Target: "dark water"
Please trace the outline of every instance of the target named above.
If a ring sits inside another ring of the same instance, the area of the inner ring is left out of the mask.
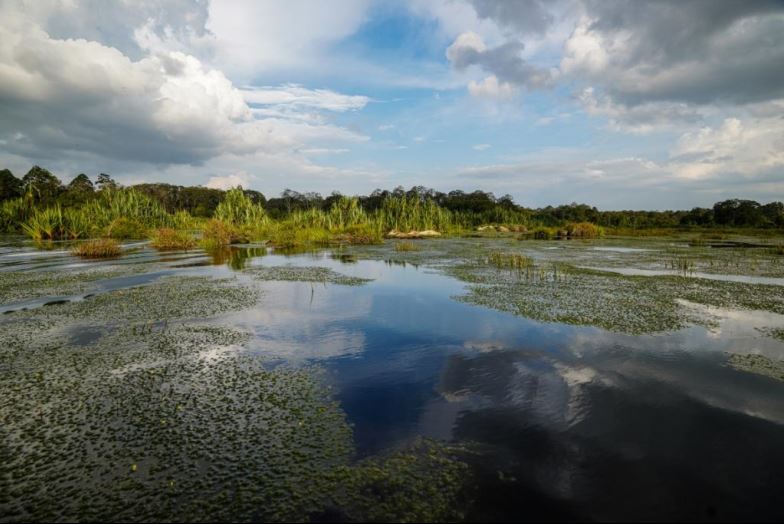
[[[94,293],[148,283],[167,274],[231,275],[243,267],[288,265],[328,267],[345,274],[375,279],[362,287],[300,282],[266,282],[260,303],[253,309],[221,316],[214,321],[253,333],[249,349],[286,364],[317,363],[324,368],[352,427],[358,456],[374,455],[422,436],[457,442],[470,442],[481,451],[473,457],[472,520],[784,520],[784,383],[766,377],[737,371],[725,366],[726,354],[756,352],[782,358],[784,344],[758,334],[747,314],[728,315],[718,331],[695,327],[657,336],[627,336],[594,328],[542,323],[453,300],[464,291],[464,284],[429,269],[324,253],[284,256],[249,247],[215,258],[198,253],[163,255],[165,269],[160,269],[161,256],[144,249],[126,256],[118,263],[151,262],[151,273],[96,282]],[[66,253],[21,257],[9,251],[0,255],[1,270],[33,270],[79,264]],[[99,329],[74,335],[73,344],[85,344],[102,334]],[[31,307],[45,303],[46,299],[27,303]]]

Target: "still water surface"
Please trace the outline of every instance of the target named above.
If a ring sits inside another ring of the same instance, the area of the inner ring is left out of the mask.
[[[263,294],[256,307],[210,319],[215,323],[234,327],[253,334],[247,349],[284,365],[318,364],[326,370],[326,376],[353,429],[358,458],[377,454],[421,436],[478,445],[482,452],[475,465],[477,519],[523,520],[540,518],[615,519],[749,519],[782,520],[784,476],[784,383],[766,377],[737,371],[725,365],[727,353],[759,353],[780,359],[784,354],[784,344],[757,332],[755,313],[724,311],[720,325],[709,329],[696,326],[660,335],[630,336],[594,328],[539,322],[453,300],[466,289],[463,283],[429,268],[336,256],[328,251],[286,256],[255,248],[235,249],[231,257],[216,260],[200,252],[161,255],[142,246],[115,262],[85,262],[72,258],[66,251],[40,252],[12,245],[0,248],[0,271],[67,270],[87,264],[149,264],[150,272],[96,282],[88,293],[13,302],[0,306],[4,312],[66,300],[82,300],[95,293],[152,283],[168,275],[244,276],[241,267],[294,265],[327,267],[347,275],[374,279],[362,287],[303,282],[263,282]],[[102,335],[99,328],[72,333],[72,344],[83,345]],[[782,322],[778,315],[767,314],[765,325]]]

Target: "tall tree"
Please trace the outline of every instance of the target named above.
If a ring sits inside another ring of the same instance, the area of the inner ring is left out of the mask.
[[[15,177],[11,171],[7,169],[0,170],[0,201],[16,198],[23,195],[23,181]]]
[[[80,205],[93,197],[95,193],[94,187],[88,176],[82,173],[75,177],[67,186],[65,192],[61,195],[59,200],[63,205],[68,206]]]
[[[120,187],[118,183],[109,175],[101,172],[97,178],[96,184],[100,192],[106,189],[116,189]]]
[[[63,189],[61,181],[49,171],[38,166],[33,166],[22,179],[24,192],[32,198],[34,202],[45,206],[53,204]]]

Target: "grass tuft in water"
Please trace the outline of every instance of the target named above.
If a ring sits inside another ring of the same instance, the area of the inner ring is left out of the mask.
[[[160,228],[152,232],[151,237],[151,246],[156,249],[163,250],[186,250],[194,248],[197,243],[193,236],[184,231],[180,231],[170,228]]]
[[[396,252],[405,252],[418,251],[419,247],[413,242],[407,241],[395,242],[395,248],[394,248]]]
[[[107,238],[102,238],[83,242],[73,248],[71,252],[75,255],[87,258],[109,258],[119,256],[122,252],[120,245],[116,240]]]

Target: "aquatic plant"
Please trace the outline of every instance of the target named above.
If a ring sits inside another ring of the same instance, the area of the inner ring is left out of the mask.
[[[77,245],[71,250],[72,254],[87,258],[106,258],[119,256],[122,252],[120,245],[116,240],[107,238],[88,240]]]
[[[694,259],[687,257],[678,256],[671,259],[666,263],[669,269],[675,270],[682,274],[686,276],[691,274],[695,272],[696,267],[696,263]]]
[[[525,255],[517,253],[513,253],[491,252],[487,258],[488,263],[496,267],[504,269],[510,269],[519,271],[531,268],[534,264],[533,259]]]
[[[184,231],[180,231],[170,228],[160,228],[151,231],[151,246],[157,249],[164,250],[186,250],[194,248],[197,243],[195,237]]]
[[[409,241],[401,241],[399,242],[395,242],[395,248],[394,246],[395,251],[399,252],[403,252],[418,251],[419,247],[413,242]]]

